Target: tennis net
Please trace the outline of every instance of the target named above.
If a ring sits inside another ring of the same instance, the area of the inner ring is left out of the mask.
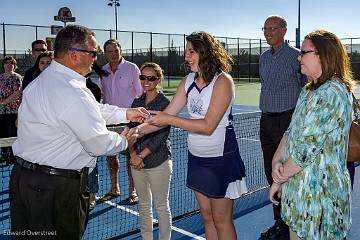
[[[242,113],[234,115],[234,125],[240,152],[246,167],[246,179],[249,193],[240,198],[235,201],[234,212],[234,217],[238,217],[256,209],[268,203],[267,194],[267,189],[268,185],[266,179],[263,169],[263,164],[261,148],[259,138],[259,130],[260,112],[253,112],[251,113]],[[98,239],[121,238],[140,231],[140,226],[138,210],[138,205],[130,205],[128,201],[129,194],[128,189],[128,179],[126,169],[126,160],[124,155],[119,154],[120,163],[119,182],[121,192],[120,196],[110,201],[104,202],[97,201],[97,206],[90,214],[86,232],[83,239]],[[188,231],[192,232],[197,232],[202,231],[202,223],[198,218],[194,218],[199,212],[199,208],[192,191],[186,187],[187,157],[188,152],[187,143],[187,132],[177,128],[172,128],[170,133],[173,164],[173,172],[170,190],[170,205],[172,216],[174,223],[181,221],[187,221]],[[4,233],[10,229],[9,196],[9,177],[12,166],[6,163],[0,163],[0,174],[1,178],[0,195],[0,234]],[[99,190],[96,196],[101,196],[110,190],[111,183],[107,164],[106,157],[98,157],[99,177]],[[0,139],[0,146],[10,145],[14,139]],[[156,211],[154,211],[154,219],[157,219]],[[157,220],[153,222],[157,227]]]

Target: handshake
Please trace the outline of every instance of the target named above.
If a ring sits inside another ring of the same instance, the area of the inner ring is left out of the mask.
[[[134,144],[136,143],[137,139],[142,137],[147,134],[158,130],[162,127],[171,124],[170,120],[172,116],[166,113],[159,111],[148,111],[142,107],[137,108],[133,108],[127,109],[127,119],[133,122],[144,123],[139,126],[132,128],[133,129],[126,128],[122,131],[121,135],[127,138],[128,143],[128,147],[130,155],[130,163],[131,167],[137,170],[142,169],[145,165],[143,161],[144,156],[134,150]]]
[[[137,107],[139,108],[131,108],[127,109],[126,115],[127,119],[133,122],[144,123],[144,122],[150,125],[161,127],[169,125],[172,116],[164,112],[158,111],[149,111],[142,107]],[[121,134],[122,135],[126,137],[128,141],[128,145],[131,146],[136,142],[137,138],[141,137],[145,135],[143,131],[140,135],[140,128],[136,127],[135,128],[129,129],[130,128],[125,128]],[[158,128],[152,128],[151,132],[158,130]]]
[[[127,120],[129,120],[133,122],[143,123],[147,119],[150,117],[150,113],[144,108],[142,107],[138,107],[140,108],[128,108],[126,112],[126,116]],[[128,144],[130,146],[134,145],[136,141],[139,136],[139,132],[138,128],[129,129],[127,126],[121,133],[121,135],[127,138]]]
[[[126,137],[126,138],[128,142],[128,146],[131,147],[135,144],[138,138],[143,137],[140,134],[139,128],[137,127],[130,129],[127,127],[125,127],[123,131],[121,133],[122,136]]]

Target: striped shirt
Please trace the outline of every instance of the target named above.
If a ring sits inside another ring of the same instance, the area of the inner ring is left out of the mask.
[[[300,51],[286,43],[285,43],[278,49],[274,49],[272,48],[264,52],[260,57],[259,71],[261,84],[260,103],[260,108],[262,112],[283,112],[291,109],[295,107],[297,100],[302,88],[305,84],[307,80],[305,76],[300,73],[300,65],[297,59],[299,55]]]

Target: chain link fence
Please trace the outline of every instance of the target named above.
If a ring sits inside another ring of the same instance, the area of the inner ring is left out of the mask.
[[[186,70],[184,64],[185,34],[177,34],[146,32],[122,31],[118,31],[118,38],[121,43],[123,51],[123,56],[128,60],[135,63],[139,66],[146,61],[153,61],[159,64],[164,69],[167,80],[176,79],[186,74]],[[51,26],[46,26],[1,23],[0,38],[0,61],[6,55],[13,55],[18,61],[19,68],[18,72],[23,75],[25,70],[34,64],[34,60],[31,55],[31,43],[36,39],[56,38],[51,33]],[[258,81],[259,75],[258,68],[259,56],[270,47],[265,40],[261,39],[231,38],[229,37],[214,37],[222,43],[234,59],[233,69],[231,74],[235,80]],[[353,71],[357,80],[360,78],[360,38],[345,38],[341,40],[346,46],[350,56]],[[115,38],[115,31],[110,29],[91,29],[95,32],[99,50],[98,61],[100,65],[105,64],[105,58],[103,52],[103,45],[105,41],[111,38]],[[291,40],[290,45],[294,46],[295,42]]]

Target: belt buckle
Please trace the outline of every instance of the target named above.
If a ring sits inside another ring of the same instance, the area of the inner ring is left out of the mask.
[[[49,176],[50,175],[59,175],[56,171],[56,170],[52,168],[50,168],[46,169],[46,170]]]

